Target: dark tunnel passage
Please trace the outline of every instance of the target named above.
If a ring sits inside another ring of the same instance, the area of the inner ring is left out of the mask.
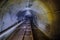
[[[31,11],[34,12],[31,10],[23,10],[25,11],[20,11],[15,15],[19,18],[16,19],[19,20],[24,19],[22,20],[27,19],[25,20],[29,19],[32,20],[34,16],[31,12]]]
[[[60,0],[0,0],[0,39],[6,40],[5,39],[7,38],[9,40],[10,35],[15,33],[16,35],[20,36],[18,34],[23,32],[24,31],[20,32],[16,31],[18,32],[15,32],[17,28],[19,30],[21,29],[19,29],[20,25],[18,24],[20,23],[25,26],[28,25],[29,26],[30,25],[31,27],[33,38],[35,40],[60,40]],[[28,22],[29,22],[28,20],[30,20],[30,23],[31,24],[27,23]],[[18,27],[14,26],[15,25],[19,25]],[[23,27],[22,25],[21,27]],[[22,22],[24,23],[21,23]]]

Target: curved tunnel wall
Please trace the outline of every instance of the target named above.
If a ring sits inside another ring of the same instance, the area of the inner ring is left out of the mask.
[[[31,9],[37,12],[32,14],[36,14],[37,20],[36,21],[38,26],[37,27],[44,33],[46,33],[44,34],[50,37],[54,37],[52,38],[58,37],[59,34],[60,36],[59,27],[60,29],[59,25],[60,27],[59,22],[60,18],[59,20],[60,13],[59,15],[60,11],[59,13],[60,9],[59,6],[60,8],[59,3],[59,1],[53,0],[32,0],[34,1],[30,3],[32,3]],[[1,21],[1,23],[3,23],[3,21],[2,21],[4,16],[2,15],[6,15],[7,11],[9,13],[10,11],[11,15],[10,17],[12,17],[12,21],[16,16],[17,12],[20,11],[20,10],[25,8],[26,7],[26,3],[28,5],[27,3],[29,2],[25,2],[28,0],[22,1],[24,0],[14,0],[16,1],[12,0],[8,0],[6,4],[4,4],[2,8],[0,8],[1,19],[0,17]],[[1,5],[2,5],[2,4],[1,3]],[[57,4],[58,4],[58,5],[57,6]],[[14,10],[14,11],[13,12],[13,10]],[[14,15],[14,16],[13,17],[13,15]],[[2,25],[2,24],[1,24],[1,25]]]
[[[54,12],[55,8],[54,10],[55,6],[56,5],[52,5],[54,4],[50,1],[48,1],[48,3],[45,1],[44,1],[37,0],[33,2],[33,6],[31,8],[37,13],[35,13],[37,18],[36,23],[37,21],[38,28],[42,31],[44,31],[42,32],[46,34],[45,35],[49,36],[49,37],[53,35],[51,35],[52,31],[53,30],[55,30],[51,27],[53,27],[52,24],[55,25],[53,24],[56,20],[56,17],[58,17],[54,15],[56,15]],[[49,3],[50,2],[52,3]]]
[[[59,34],[60,32],[59,32],[59,16],[60,14],[59,14],[60,12],[59,12],[60,10],[59,10],[60,8],[59,8],[59,4],[57,3],[58,1],[56,2],[56,0],[54,1],[54,0],[52,1],[52,0],[46,0],[45,2],[44,0],[41,0],[41,2],[38,1],[36,1],[36,4],[34,3],[36,6],[33,6],[38,8],[33,8],[39,11],[39,13],[37,12],[37,14],[36,15],[39,15],[37,16],[38,19],[37,19],[37,22],[39,27],[38,28],[40,28],[41,31],[43,31],[47,36],[51,37],[51,38],[58,39],[59,38],[60,34]],[[42,22],[43,25],[45,23],[44,27],[41,26],[40,23]],[[40,7],[41,9],[39,10]],[[41,14],[43,15],[41,16]],[[41,22],[39,22],[40,20]],[[46,30],[43,30],[46,29]],[[39,3],[38,2],[39,2]],[[57,5],[58,4],[58,5]],[[42,21],[41,21],[42,20]],[[40,25],[40,26],[39,26]],[[45,28],[44,27],[45,27]]]

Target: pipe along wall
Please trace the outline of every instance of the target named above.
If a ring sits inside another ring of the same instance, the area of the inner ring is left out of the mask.
[[[60,14],[60,4],[59,6],[60,2],[59,0],[10,0],[6,1],[2,0],[0,3],[0,32],[6,29],[13,24],[19,20],[17,20],[18,18],[16,15],[19,11],[27,9],[26,10],[28,9],[26,8],[28,4],[30,6],[29,9],[29,10],[33,10],[33,12],[31,11],[33,15],[35,15],[33,19],[33,22],[41,32],[43,32],[46,36],[50,38],[58,40],[56,39],[60,39],[60,26],[59,28],[60,24],[60,18],[59,20]],[[38,34],[40,33],[35,32]],[[7,22],[6,23],[6,21],[7,21]]]

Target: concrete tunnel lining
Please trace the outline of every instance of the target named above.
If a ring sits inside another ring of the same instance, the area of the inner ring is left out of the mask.
[[[53,26],[54,26],[55,23],[57,21],[58,18],[57,18],[58,14],[57,14],[57,17],[55,13],[55,9],[54,9],[56,5],[52,1],[46,2],[47,1],[41,0],[41,3],[40,0],[36,0],[32,3],[33,4],[33,6],[31,6],[32,9],[38,13],[35,13],[36,15],[38,15],[37,18],[38,21],[36,21],[38,23],[38,27],[40,25],[40,23],[42,23],[45,26],[46,24],[48,24],[47,26],[49,26],[50,27],[50,31],[48,32],[45,31],[44,28],[41,27],[40,29],[43,30],[44,33],[49,36],[54,36],[55,33],[54,32],[55,32],[55,29],[57,30],[58,29],[57,27],[54,28]],[[3,14],[2,15],[4,14],[5,15],[5,14],[11,8],[11,10],[14,10],[14,11],[12,11],[11,15],[12,15],[12,17],[13,17],[13,15],[16,15],[17,12],[20,11],[21,9],[24,9],[25,8],[25,4],[24,3],[21,3],[21,6],[20,3],[18,4],[18,1],[17,2],[15,1],[15,2],[12,1],[11,0],[8,2],[9,3],[9,6],[8,6],[8,4],[5,5],[5,6],[2,8],[3,11],[0,11],[3,12]],[[42,22],[38,22],[38,21],[40,21],[40,19],[41,19]],[[10,4],[11,1],[12,3]],[[21,8],[20,10],[19,8]],[[7,11],[6,9],[8,9]],[[5,11],[4,13],[3,11]],[[34,4],[37,3],[37,4]],[[14,19],[14,18],[11,18]],[[49,26],[50,23],[50,26]],[[6,6],[7,5],[7,7]],[[11,6],[11,5],[13,5]],[[7,7],[9,7],[7,8]],[[44,15],[42,16],[42,15]],[[45,27],[45,28],[47,28]],[[16,2],[16,3],[15,2]],[[51,3],[50,3],[51,2]],[[14,4],[15,3],[15,4]],[[17,3],[17,4],[16,4]],[[23,4],[23,5],[22,4]],[[24,6],[23,6],[24,5]],[[23,6],[23,7],[22,6]],[[4,8],[5,7],[5,8]],[[13,8],[13,9],[12,9]],[[37,10],[37,11],[36,10]],[[9,13],[9,12],[8,12]],[[41,13],[41,14],[40,14]],[[40,18],[41,17],[41,18]],[[57,28],[57,29],[56,28]],[[47,30],[48,30],[48,29]]]

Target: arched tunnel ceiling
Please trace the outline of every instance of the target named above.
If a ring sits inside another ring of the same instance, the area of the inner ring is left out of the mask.
[[[28,2],[29,0],[7,0],[7,2],[6,3],[4,3],[4,0],[3,1],[2,0],[0,4],[1,6],[0,6],[0,13],[1,15],[4,15],[5,13],[11,11],[11,14],[16,14],[18,11],[20,11],[21,9],[24,9],[28,5],[28,3],[31,3],[32,5],[31,7],[32,10],[34,10],[36,13],[33,13],[36,14],[36,17],[37,17],[37,21],[36,21],[39,27],[48,36],[51,35],[52,36],[54,33],[53,32],[55,32],[55,29],[58,28],[56,27],[54,28],[54,26],[57,25],[54,23],[57,22],[59,16],[58,15],[60,14],[57,14],[60,11],[60,8],[59,8],[60,6],[59,6],[59,2],[60,2],[59,0],[56,1],[56,0],[32,0],[30,2]],[[46,28],[47,27],[49,28],[49,30]],[[42,25],[44,26],[42,27]],[[46,32],[48,30],[48,32]],[[54,30],[52,31],[52,30]],[[58,5],[57,4],[58,4]],[[57,14],[57,15],[56,14]],[[49,26],[49,27],[48,26]],[[51,35],[52,34],[52,35]]]

